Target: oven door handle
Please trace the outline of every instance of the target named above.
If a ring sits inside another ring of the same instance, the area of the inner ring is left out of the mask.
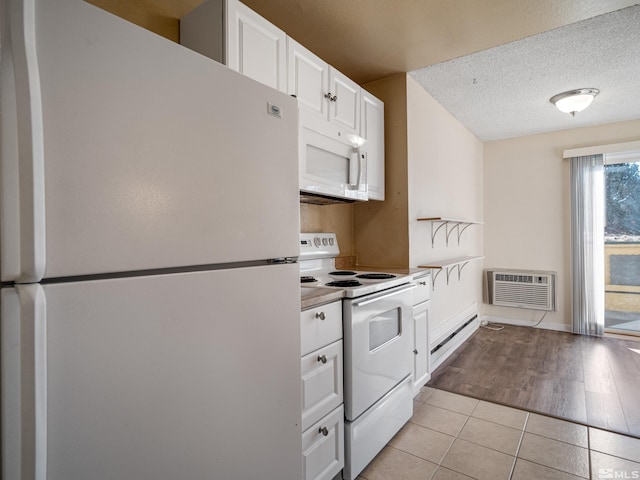
[[[377,296],[374,298],[366,299],[358,302],[354,302],[351,306],[356,307],[364,306],[377,301],[383,299],[393,296],[399,293],[401,293],[417,288],[417,285],[408,285],[390,292],[386,294],[381,296]]]

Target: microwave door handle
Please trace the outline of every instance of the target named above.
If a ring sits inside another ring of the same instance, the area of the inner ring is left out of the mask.
[[[364,182],[363,181],[363,172],[366,172],[366,154],[361,153],[360,149],[356,147],[353,147],[349,163],[349,189],[354,190],[359,190]]]
[[[359,181],[360,175],[360,162],[355,160],[359,160],[359,153],[357,148],[353,147],[351,150],[349,161],[349,181],[348,188],[353,190],[358,188]]]

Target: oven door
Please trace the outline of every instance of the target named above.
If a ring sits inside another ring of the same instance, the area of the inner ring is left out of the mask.
[[[401,285],[401,286],[363,297],[343,300],[344,345],[345,415],[348,421],[353,421],[412,372],[412,351],[410,333],[410,327],[412,319],[412,291],[415,285]]]
[[[300,111],[300,125],[299,158],[300,180],[299,188],[303,192],[333,197],[352,201],[368,199],[367,173],[366,153],[350,141],[352,135],[327,121],[306,115],[306,112]]]

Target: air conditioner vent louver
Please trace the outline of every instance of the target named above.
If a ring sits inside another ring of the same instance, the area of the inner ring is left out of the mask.
[[[485,299],[489,304],[519,308],[542,310],[555,310],[555,272],[541,271],[486,270]]]

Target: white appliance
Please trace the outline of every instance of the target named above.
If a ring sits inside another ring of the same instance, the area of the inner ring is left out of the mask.
[[[299,479],[301,475],[299,277],[298,255],[299,219],[297,156],[297,105],[295,99],[248,79],[211,60],[79,0],[5,0],[0,3],[2,23],[0,136],[1,216],[2,479],[84,479]]]
[[[485,300],[488,304],[508,307],[530,309],[551,311],[555,310],[555,272],[548,271],[501,269],[486,269],[485,274]]]
[[[367,153],[359,148],[365,143],[363,138],[300,108],[299,143],[300,192],[302,201],[308,203],[322,204],[326,203],[362,201],[368,200],[367,167]]]
[[[346,270],[335,270],[335,258],[340,252],[334,233],[302,233],[301,238],[300,261],[301,285],[344,290],[343,309],[345,442],[345,467],[342,476],[347,480],[353,480],[380,451],[410,418],[413,412],[412,374],[413,364],[411,329],[414,286],[410,275]]]

